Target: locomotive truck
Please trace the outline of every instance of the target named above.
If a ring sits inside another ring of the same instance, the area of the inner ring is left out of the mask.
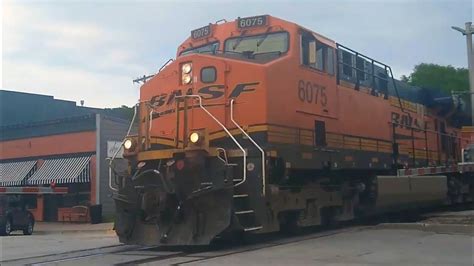
[[[462,121],[466,120],[465,106],[459,99],[411,86],[394,79],[390,66],[338,43],[304,27],[269,15],[263,15],[213,23],[197,29],[178,47],[176,59],[171,59],[155,74],[141,79],[140,98],[131,126],[137,128],[136,134],[130,134],[123,140],[124,156],[129,162],[128,173],[116,173],[112,159],[110,183],[116,205],[115,230],[121,242],[130,244],[153,245],[207,245],[217,237],[230,237],[240,234],[261,234],[289,228],[319,225],[390,212],[471,201],[474,193],[473,178],[474,165],[463,158],[465,151],[469,153],[470,133],[461,131]]]

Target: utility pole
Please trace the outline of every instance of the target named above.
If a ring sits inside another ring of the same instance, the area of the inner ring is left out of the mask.
[[[474,29],[472,26],[472,22],[466,22],[465,25],[465,29],[453,26],[452,29],[453,29],[460,32],[464,35],[466,36],[467,48],[468,65],[469,73],[470,94],[471,96],[471,120],[472,124],[470,125],[474,126],[474,61],[472,41],[472,35],[474,31]]]

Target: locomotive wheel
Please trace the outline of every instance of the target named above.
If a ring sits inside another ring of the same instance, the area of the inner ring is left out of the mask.
[[[299,212],[288,212],[283,214],[282,214],[280,218],[280,232],[284,233],[285,234],[296,234],[300,231],[301,227],[298,224]]]

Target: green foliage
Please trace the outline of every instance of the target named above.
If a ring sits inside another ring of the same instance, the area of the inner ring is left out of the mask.
[[[401,80],[413,85],[430,89],[433,89],[445,91],[449,93],[452,91],[468,91],[469,89],[468,70],[464,68],[456,68],[452,66],[443,66],[435,64],[430,64],[422,63],[415,66],[414,71],[408,77],[404,76],[401,77]]]
[[[129,107],[125,105],[120,106],[122,107],[112,108],[107,108],[105,109],[106,113],[115,117],[119,117],[126,120],[131,120],[133,116],[134,112],[134,108],[133,107]]]

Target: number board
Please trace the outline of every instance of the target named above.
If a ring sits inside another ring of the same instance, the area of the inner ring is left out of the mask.
[[[253,16],[255,17],[239,18],[238,19],[238,28],[242,29],[245,28],[255,27],[264,26],[267,24],[267,16]]]
[[[194,39],[198,39],[203,38],[209,36],[210,36],[211,32],[211,26],[209,25],[202,27],[191,31],[191,37]]]

